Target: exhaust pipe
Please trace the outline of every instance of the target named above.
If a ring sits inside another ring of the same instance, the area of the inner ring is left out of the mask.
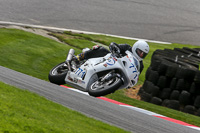
[[[67,63],[68,69],[70,72],[71,70],[71,64],[70,63],[72,59],[75,52],[74,49],[70,49],[68,53],[68,55],[65,61],[66,65]]]

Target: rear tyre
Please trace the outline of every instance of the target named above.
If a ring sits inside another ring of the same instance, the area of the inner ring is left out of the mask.
[[[57,65],[53,68],[50,70],[49,74],[48,78],[49,76],[49,80],[50,82],[58,85],[65,84],[65,78],[67,74],[68,70],[68,68],[65,62],[63,62]]]

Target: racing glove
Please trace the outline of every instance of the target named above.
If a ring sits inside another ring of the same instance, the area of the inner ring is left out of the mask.
[[[113,42],[112,42],[109,47],[110,51],[115,54],[119,55],[120,53],[120,48],[118,44]]]

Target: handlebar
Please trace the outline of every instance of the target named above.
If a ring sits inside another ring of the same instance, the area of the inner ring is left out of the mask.
[[[112,52],[111,52],[113,56],[117,57],[118,58],[122,58],[122,55],[120,53]]]
[[[119,44],[117,44],[113,42],[112,42],[109,47],[110,51],[111,51],[112,55],[116,56],[118,58],[122,57],[120,53],[120,47],[117,45]]]

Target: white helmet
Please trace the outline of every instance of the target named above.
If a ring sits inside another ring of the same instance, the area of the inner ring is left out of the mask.
[[[148,43],[142,40],[138,40],[137,43],[136,41],[132,48],[132,52],[135,57],[140,61],[144,59],[148,53],[149,51],[149,47]]]

